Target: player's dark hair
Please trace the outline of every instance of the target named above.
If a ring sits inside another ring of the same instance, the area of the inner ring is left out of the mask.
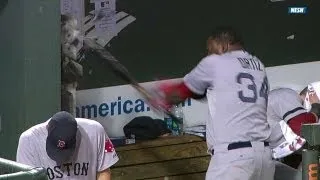
[[[225,42],[231,44],[231,45],[238,44],[242,46],[244,45],[243,42],[242,38],[238,32],[232,27],[228,26],[219,26],[221,27],[216,27],[212,32],[210,36],[213,39],[221,42]]]
[[[305,87],[300,93],[300,95],[306,95],[307,91],[308,91],[308,87]]]

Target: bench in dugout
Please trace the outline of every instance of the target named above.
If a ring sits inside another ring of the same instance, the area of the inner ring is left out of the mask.
[[[48,179],[44,168],[33,167],[22,164],[9,160],[1,158],[0,159],[0,180],[46,180]]]

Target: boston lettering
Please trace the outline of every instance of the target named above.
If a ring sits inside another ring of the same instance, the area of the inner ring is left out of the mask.
[[[60,165],[52,167],[48,167],[47,170],[47,175],[50,180],[64,178],[62,177],[69,176],[88,176],[89,162],[85,163],[84,162],[82,163],[67,163]]]

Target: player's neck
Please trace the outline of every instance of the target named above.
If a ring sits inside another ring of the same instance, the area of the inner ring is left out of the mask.
[[[240,45],[229,45],[227,53],[228,52],[235,51],[244,50],[244,48]]]

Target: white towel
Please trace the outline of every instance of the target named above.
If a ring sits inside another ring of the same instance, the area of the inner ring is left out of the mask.
[[[204,125],[198,125],[200,126],[195,126],[186,128],[184,129],[184,133],[189,134],[190,134],[202,137],[206,137],[206,126]]]

